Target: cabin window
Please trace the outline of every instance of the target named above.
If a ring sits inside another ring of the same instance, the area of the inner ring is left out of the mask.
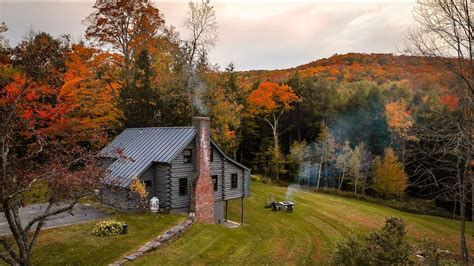
[[[212,146],[210,149],[210,162],[213,162],[214,160],[214,152]]]
[[[238,187],[238,177],[237,173],[233,173],[232,175],[231,173],[231,188],[234,189]]]
[[[152,186],[152,180],[145,180],[144,183],[145,183],[145,187],[147,188],[151,188]]]
[[[217,175],[213,175],[212,178],[213,183],[214,191],[217,191],[218,189],[218,177]]]
[[[184,163],[192,163],[192,149],[184,149],[183,154],[184,152]]]
[[[179,196],[184,196],[188,195],[188,179],[186,178],[180,178],[179,181]]]

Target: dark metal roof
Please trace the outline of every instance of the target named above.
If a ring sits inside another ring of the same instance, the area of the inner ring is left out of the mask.
[[[99,153],[99,156],[117,158],[108,168],[109,171],[103,181],[105,183],[124,187],[128,186],[133,178],[141,175],[154,162],[167,163],[171,163],[178,153],[188,145],[195,138],[195,131],[194,127],[163,127],[159,128],[127,128]],[[121,154],[126,158],[121,158],[117,151]]]

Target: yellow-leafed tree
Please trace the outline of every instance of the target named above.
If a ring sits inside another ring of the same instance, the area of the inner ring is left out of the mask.
[[[403,164],[399,161],[392,148],[386,148],[384,154],[383,160],[376,160],[374,164],[374,174],[375,182],[374,186],[375,190],[382,194],[386,195],[395,196],[401,197],[406,189],[408,182],[408,178],[404,170]]]

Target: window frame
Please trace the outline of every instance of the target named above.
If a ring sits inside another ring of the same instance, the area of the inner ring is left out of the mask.
[[[151,180],[144,180],[145,188],[152,188],[153,186],[153,181]]]
[[[191,149],[184,149],[183,152],[183,163],[193,163],[193,150]],[[188,151],[191,153],[188,155],[186,155],[187,150]]]
[[[181,196],[188,196],[188,178],[179,178],[178,183],[178,195]],[[182,181],[184,181],[184,192],[182,192]]]
[[[236,173],[232,173],[231,176],[231,189],[237,189],[238,187],[238,174]],[[235,186],[234,187],[234,182],[235,182]],[[235,177],[235,181],[234,180]]]
[[[218,191],[218,186],[219,180],[218,175],[212,175],[211,178],[213,182],[213,188],[214,192]]]

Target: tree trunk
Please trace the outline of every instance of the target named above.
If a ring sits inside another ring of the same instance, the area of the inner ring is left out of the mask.
[[[471,184],[471,215],[472,227],[472,231],[471,236],[474,237],[474,175],[471,174],[470,180]]]
[[[343,165],[342,177],[339,184],[338,190],[342,190],[341,189],[345,176],[345,162]]]
[[[359,177],[358,179],[356,176],[355,181],[354,194],[357,195],[358,181]]]
[[[469,260],[467,246],[465,236],[465,227],[466,213],[465,215],[466,209],[466,187],[467,183],[465,178],[467,177],[461,173],[460,165],[461,163],[461,156],[457,154],[457,176],[459,188],[460,196],[459,194],[460,213],[461,217],[460,218],[460,244],[461,254],[463,259],[463,263],[467,266]]]
[[[277,182],[279,179],[279,148],[278,137],[278,133],[276,130],[277,127],[275,126],[273,131],[274,143],[274,148],[275,166],[275,171],[276,171],[275,175]]]
[[[324,143],[325,142],[323,139],[322,146],[320,161],[319,166],[318,173],[317,188],[319,188],[320,184],[321,172],[323,163],[324,155],[324,148],[325,150]]]
[[[322,157],[319,164],[318,173],[317,184],[317,188],[319,188],[321,175],[322,161]]]
[[[460,229],[460,240],[461,254],[463,259],[463,263],[466,265],[468,264],[468,260],[469,260],[468,256],[468,252],[466,243],[465,232],[465,222],[466,218],[465,211],[465,204],[464,200],[460,199],[460,210],[461,214]],[[464,195],[460,197],[464,197]]]

